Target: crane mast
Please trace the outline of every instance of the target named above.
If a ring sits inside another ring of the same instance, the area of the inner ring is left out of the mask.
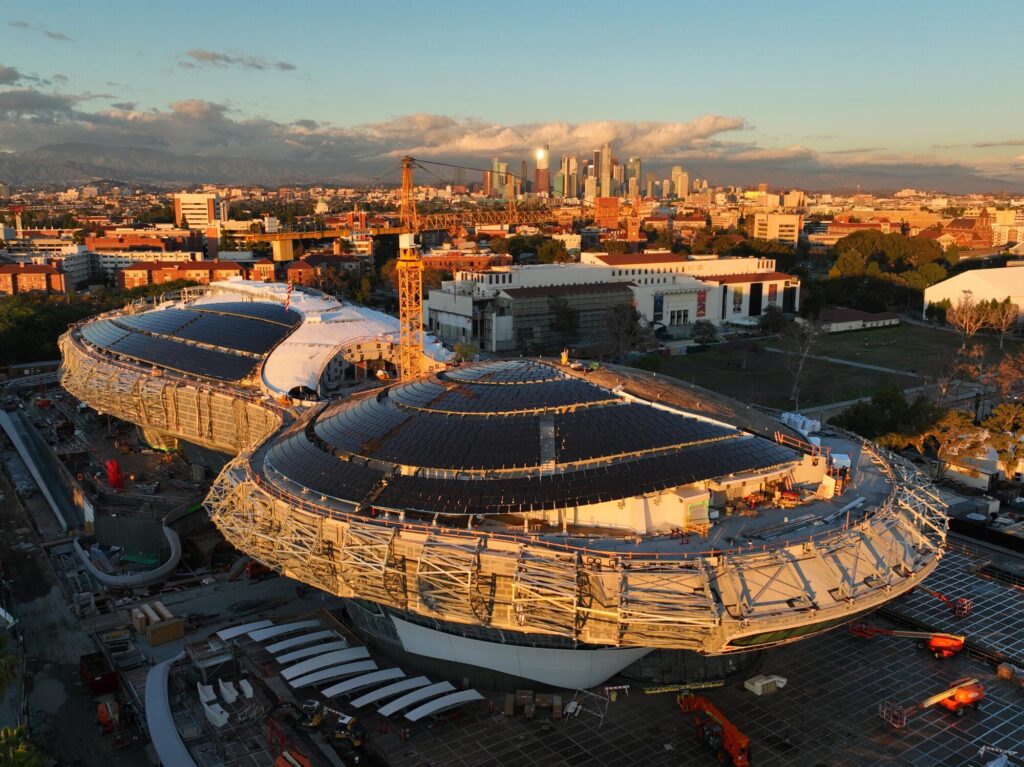
[[[422,371],[424,348],[422,308],[422,262],[419,249],[414,240],[418,226],[412,177],[412,158],[406,155],[402,160],[402,188],[400,208],[400,224],[403,231],[399,236],[399,254],[396,271],[398,289],[400,334],[399,339],[399,377],[403,382],[419,377]]]

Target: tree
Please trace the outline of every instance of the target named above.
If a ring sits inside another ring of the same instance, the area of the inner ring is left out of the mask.
[[[993,374],[994,384],[999,394],[1004,397],[1010,397],[1018,390],[1024,386],[1024,349],[1014,354],[1005,356],[1000,362]]]
[[[607,323],[609,332],[615,352],[621,355],[633,347],[638,341],[641,335],[640,324],[640,315],[635,306],[632,302],[623,302],[614,306],[609,310]]]
[[[998,332],[1000,341],[999,346],[1001,351],[1004,346],[1004,340],[1007,333],[1011,332],[1018,323],[1020,314],[1020,307],[1011,301],[1008,296],[1002,301],[997,301],[993,298],[988,304],[988,325]]]
[[[996,451],[1007,477],[1013,476],[1019,463],[1024,456],[1024,403],[1003,403],[996,406],[981,426],[989,432],[989,443]]]
[[[602,244],[602,249],[609,254],[624,254],[629,252],[629,243],[624,240],[609,239],[604,241]]]
[[[457,360],[461,362],[466,362],[471,361],[475,358],[477,351],[474,345],[469,343],[456,343],[453,350]]]
[[[765,308],[758,321],[760,331],[765,333],[774,334],[781,332],[787,325],[787,320],[780,309],[772,303]]]
[[[984,430],[975,425],[970,415],[962,410],[953,409],[949,411],[933,425],[911,439],[910,443],[923,455],[930,453],[934,455],[936,462],[933,476],[936,480],[943,476],[948,465],[958,459],[964,463],[966,459],[980,457],[986,448],[987,436]]]
[[[543,264],[560,263],[565,263],[573,260],[569,254],[563,241],[559,240],[549,239],[541,243],[537,249],[537,256],[538,262]]]
[[[691,333],[691,337],[702,347],[703,347],[717,339],[717,329],[711,322],[705,319],[701,319],[696,321],[693,325]]]
[[[781,336],[787,367],[793,380],[789,398],[794,402],[794,409],[799,411],[802,379],[809,363],[813,358],[813,352],[819,343],[824,334],[820,322],[806,321],[792,323]]]
[[[849,430],[897,450],[903,449],[917,435],[928,429],[945,414],[946,409],[923,395],[918,395],[912,402],[908,402],[902,388],[894,383],[873,394],[870,402],[857,402],[830,419],[830,423]]]
[[[558,297],[549,297],[549,310],[551,314],[550,329],[559,335],[559,343],[564,343],[574,338],[578,331],[579,312],[570,307],[566,299]]]
[[[26,734],[24,726],[14,728],[5,726],[0,730],[0,767],[45,767],[48,761],[43,753],[25,739]]]
[[[966,349],[967,341],[973,337],[976,333],[988,324],[989,318],[986,306],[982,303],[975,302],[972,295],[968,292],[964,292],[955,304],[949,307],[946,312],[946,321],[957,333],[961,340],[961,349]]]

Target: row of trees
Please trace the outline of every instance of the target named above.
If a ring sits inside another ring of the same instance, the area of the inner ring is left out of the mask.
[[[112,288],[98,288],[87,294],[76,294],[65,296],[38,294],[21,294],[0,299],[0,365],[4,366],[15,363],[51,360],[58,358],[57,340],[70,325],[98,313],[122,306],[128,301],[172,291],[197,283],[180,280],[158,285],[145,286],[125,291]]]
[[[933,376],[929,388],[931,396],[921,393],[910,400],[897,385],[875,393],[870,402],[857,403],[831,419],[835,425],[848,429],[896,450],[912,448],[922,455],[934,459],[934,477],[941,477],[950,463],[969,467],[970,460],[984,456],[989,449],[994,450],[1006,474],[1012,477],[1020,460],[1024,458],[1024,405],[1015,396],[1024,386],[1024,350],[1004,357],[996,364],[986,363],[984,349],[976,345],[958,353],[947,369]],[[956,395],[965,384],[975,393],[974,414],[958,406]],[[993,406],[983,418],[978,416],[983,402],[990,402]]]
[[[1003,349],[1006,335],[1013,331],[1020,324],[1020,307],[1008,297],[1001,301],[994,299],[976,302],[970,293],[963,293],[954,305],[947,299],[937,304],[930,304],[926,310],[926,314],[930,319],[943,320],[957,333],[961,340],[961,349],[965,350],[968,342],[981,330],[989,329],[999,335],[999,348]]]

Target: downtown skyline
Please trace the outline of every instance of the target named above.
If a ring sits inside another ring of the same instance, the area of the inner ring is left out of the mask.
[[[608,142],[622,159],[638,155],[660,178],[676,163],[719,184],[769,183],[817,188],[855,184],[989,190],[1024,190],[1024,143],[1013,75],[1023,63],[1011,33],[1024,18],[1024,9],[1007,4],[905,4],[893,10],[874,2],[840,10],[797,2],[770,9],[748,4],[726,9],[653,4],[642,11],[620,5],[527,3],[516,8],[486,9],[456,1],[431,10],[407,2],[345,7],[311,4],[272,16],[232,2],[212,8],[187,2],[159,9],[113,2],[98,10],[60,2],[43,6],[14,2],[0,31],[0,153],[22,152],[72,142],[159,150],[186,157],[237,158],[319,169],[330,177],[359,179],[379,175],[403,153],[482,166],[497,154],[514,163],[549,145],[554,165],[562,154],[586,154]],[[986,33],[945,44],[942,35],[983,21]]]

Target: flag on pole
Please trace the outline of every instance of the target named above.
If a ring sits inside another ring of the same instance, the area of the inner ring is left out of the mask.
[[[293,287],[293,283],[289,281],[287,288],[286,300],[283,308],[287,311],[290,307],[290,303]]]

